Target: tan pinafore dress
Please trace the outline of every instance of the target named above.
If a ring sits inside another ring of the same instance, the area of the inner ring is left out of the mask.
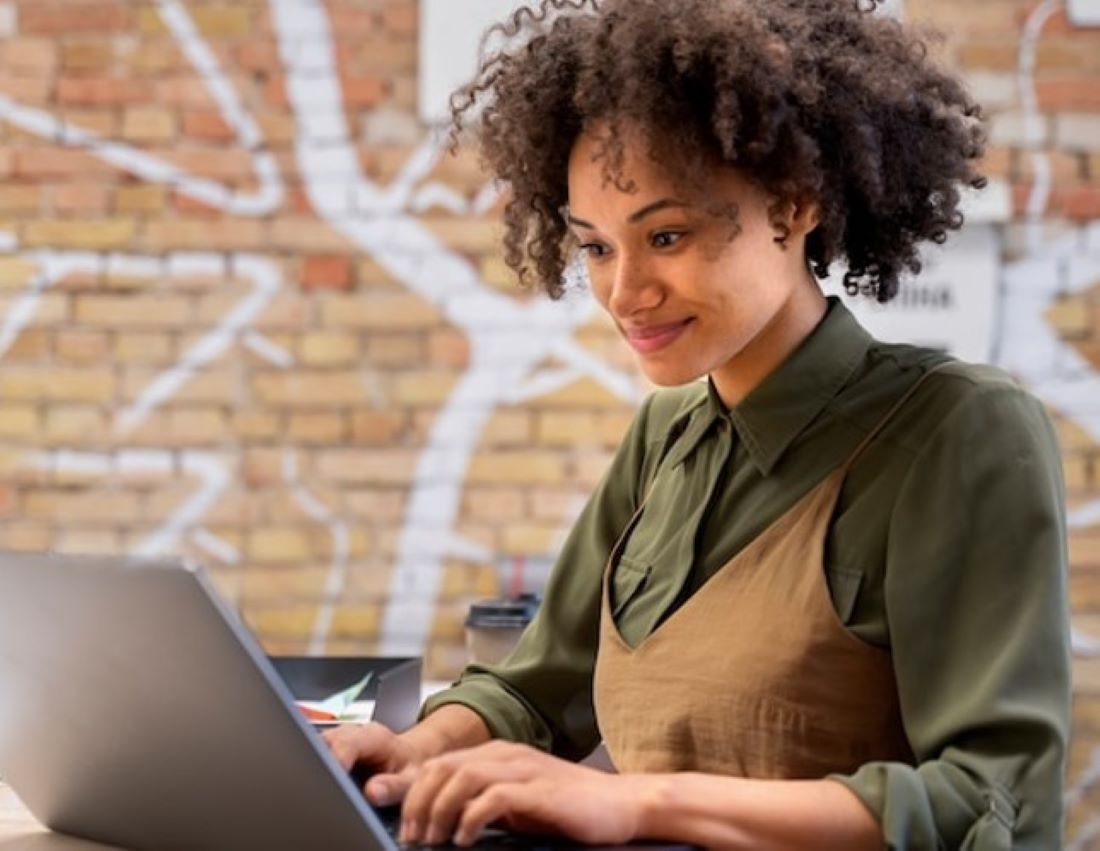
[[[844,478],[853,462],[932,371],[919,378],[862,441],[849,458],[800,499],[723,567],[636,647],[625,644],[611,615],[609,588],[624,547],[645,506],[644,501],[614,547],[604,577],[599,643],[594,678],[594,700],[598,725],[615,768],[623,772],[699,771],[755,778],[819,778],[834,772],[849,773],[868,761],[884,760],[914,761],[902,725],[890,652],[866,643],[851,634],[836,614],[826,581],[823,560],[826,537]]]

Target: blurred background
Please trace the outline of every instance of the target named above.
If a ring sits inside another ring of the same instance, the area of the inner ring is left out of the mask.
[[[482,29],[519,4],[501,0],[0,0],[0,548],[9,550],[186,555],[204,563],[271,653],[424,653],[429,678],[448,678],[462,668],[462,622],[471,600],[541,587],[560,541],[605,467],[646,387],[613,330],[583,291],[557,304],[516,288],[498,253],[500,197],[468,151],[446,156],[439,132],[449,91],[472,75]],[[857,306],[860,317],[880,336],[942,346],[963,357],[1001,364],[1048,404],[1062,439],[1069,499],[1077,699],[1069,797],[1073,848],[1092,848],[1100,818],[1100,0],[905,0],[883,10],[943,30],[936,54],[961,72],[990,117],[989,189],[968,199],[968,224],[944,249],[928,254],[928,271],[887,308]]]

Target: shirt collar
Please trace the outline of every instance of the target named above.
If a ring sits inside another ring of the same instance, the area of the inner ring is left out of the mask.
[[[729,415],[712,382],[707,378],[707,396],[694,405],[684,416],[687,420],[680,419],[683,429],[669,453],[669,463],[673,468],[693,453],[699,444],[709,432],[716,422],[729,419]],[[674,423],[671,431],[678,431],[678,426]]]
[[[729,411],[729,415],[754,464],[763,475],[767,475],[802,431],[814,420],[847,382],[864,358],[873,339],[837,297],[829,297],[826,314],[812,332],[787,359],[748,394],[739,404]]]

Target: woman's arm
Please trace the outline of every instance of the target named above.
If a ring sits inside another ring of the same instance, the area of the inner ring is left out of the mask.
[[[893,660],[905,730],[918,765],[873,761],[841,780],[877,815],[888,847],[899,849],[951,848],[966,851],[1041,851],[1062,847],[1062,793],[1070,710],[1070,673],[1065,524],[1060,453],[1043,406],[997,370],[972,366],[950,379],[955,402],[922,441],[895,503],[889,533],[884,592]]]
[[[402,842],[442,843],[453,837],[458,844],[471,845],[486,826],[496,823],[521,831],[562,834],[588,844],[618,844],[640,839],[675,841],[707,847],[767,851],[806,851],[843,848],[847,851],[880,851],[884,846],[881,830],[868,809],[845,786],[829,781],[760,781],[695,773],[613,775],[569,763],[525,746],[497,742],[430,760],[422,766],[403,806]]]
[[[492,736],[481,717],[474,711],[459,704],[450,704],[442,707],[434,713],[428,716],[400,736],[423,760],[456,750],[470,748],[489,741]]]
[[[827,780],[804,781],[754,780],[692,773],[645,777],[650,788],[642,800],[646,802],[638,838],[680,841],[711,848],[807,851],[842,848],[848,851],[881,851],[885,846],[879,824],[863,803],[843,785]]]

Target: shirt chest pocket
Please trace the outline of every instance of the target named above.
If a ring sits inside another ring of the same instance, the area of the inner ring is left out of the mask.
[[[651,569],[650,564],[636,560],[624,555],[614,567],[610,585],[610,598],[609,603],[613,619],[617,620],[626,607],[640,595],[646,587]]]

